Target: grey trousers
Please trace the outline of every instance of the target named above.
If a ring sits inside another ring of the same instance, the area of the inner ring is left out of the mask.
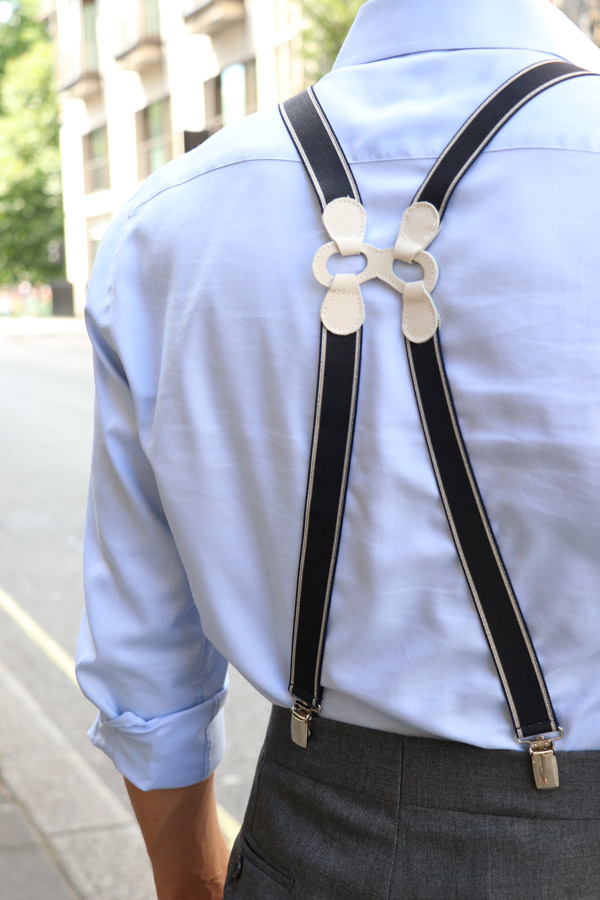
[[[409,738],[320,719],[315,721],[306,751],[290,742],[289,710],[273,709],[241,833],[232,850],[224,898],[246,900],[389,900],[518,900],[600,900],[600,751],[558,754],[561,785],[556,791],[539,791],[534,787],[528,754],[517,751],[490,751],[452,742]]]

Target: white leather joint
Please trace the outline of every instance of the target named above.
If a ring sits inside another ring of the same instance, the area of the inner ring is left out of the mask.
[[[339,252],[344,256],[354,255],[360,253],[360,249],[363,243],[366,229],[366,212],[364,208],[357,200],[349,198],[339,198],[326,205],[322,216],[322,220],[331,239],[336,242]]]
[[[365,321],[365,309],[361,291],[356,275],[350,274],[339,274],[334,276],[331,287],[326,296],[321,308],[321,321],[328,331],[340,335],[346,335],[356,333]]]
[[[439,232],[441,225],[438,210],[432,205],[426,202],[418,202],[413,204],[404,212],[394,250],[395,258],[411,264],[419,251],[426,249]]]
[[[327,205],[323,213],[323,222],[332,240],[318,250],[313,261],[313,272],[318,282],[329,289],[321,308],[321,320],[325,328],[332,333],[343,335],[355,333],[364,324],[365,312],[360,285],[378,277],[403,296],[402,328],[404,336],[412,342],[421,343],[431,338],[439,328],[440,318],[431,295],[438,281],[438,268],[434,257],[425,250],[439,231],[440,223],[438,211],[429,203],[415,203],[404,213],[395,246],[391,248],[381,249],[364,242],[366,227],[366,212],[360,203],[352,198],[338,198]],[[328,259],[339,253],[345,257],[362,254],[367,261],[361,273],[332,275],[327,268]],[[395,274],[393,266],[396,259],[409,264],[416,263],[423,269],[423,279],[413,282],[405,282]]]

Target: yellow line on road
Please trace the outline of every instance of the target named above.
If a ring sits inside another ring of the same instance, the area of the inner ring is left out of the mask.
[[[20,605],[16,600],[0,587],[0,607],[21,629],[37,647],[41,649],[45,654],[73,684],[77,685],[75,674],[75,661]],[[227,811],[217,804],[217,812],[220,826],[229,847],[231,847],[240,829],[240,824]]]
[[[241,827],[240,823],[221,806],[217,802],[217,815],[220,827],[229,849],[231,849]]]
[[[73,684],[77,684],[75,673],[75,663],[73,659],[9,594],[0,587],[0,607],[21,629],[69,679]]]

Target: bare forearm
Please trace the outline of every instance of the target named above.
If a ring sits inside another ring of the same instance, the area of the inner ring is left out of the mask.
[[[158,900],[221,900],[228,857],[227,847],[218,826],[212,776],[205,781],[185,788],[157,790],[143,792],[124,779],[134,811],[140,825],[153,868]]]

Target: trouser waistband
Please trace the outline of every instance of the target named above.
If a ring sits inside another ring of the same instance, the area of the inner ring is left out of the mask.
[[[557,753],[561,787],[554,791],[540,791],[535,788],[527,747],[516,751],[488,750],[457,742],[409,737],[320,718],[313,719],[308,747],[304,750],[292,743],[290,736],[290,710],[274,706],[265,741],[265,752],[275,761],[302,776],[376,799],[389,797],[390,788],[401,777],[401,804],[494,815],[586,819],[600,819],[600,751],[572,751]]]
[[[307,749],[300,748],[290,740],[290,709],[273,710],[242,829],[233,849],[224,897],[230,900],[437,900],[511,900],[528,893],[551,900],[598,900],[600,880],[600,751],[560,753],[561,787],[551,792],[535,789],[527,752],[486,750],[459,743],[406,737],[316,718]]]

